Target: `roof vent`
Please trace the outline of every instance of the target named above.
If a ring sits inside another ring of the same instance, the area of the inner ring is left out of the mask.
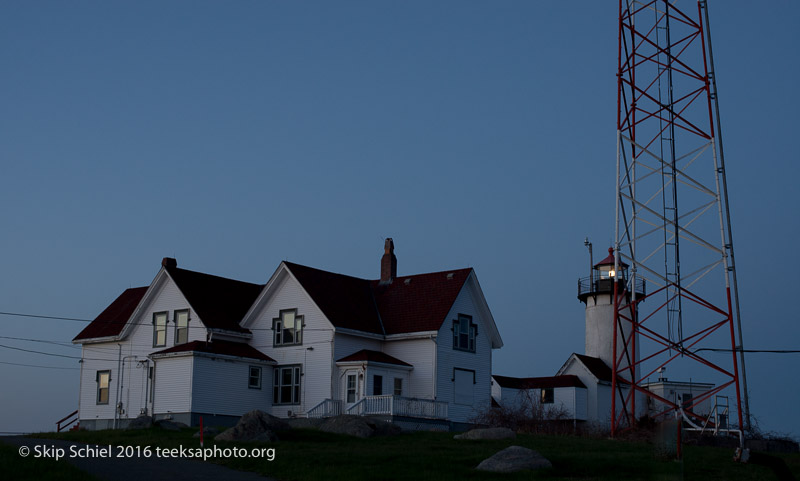
[[[177,266],[177,262],[175,258],[165,257],[162,260],[162,261],[161,265],[166,268],[176,268]]]
[[[454,276],[454,272],[453,274],[452,272],[447,274],[447,278],[448,280],[452,280]]]

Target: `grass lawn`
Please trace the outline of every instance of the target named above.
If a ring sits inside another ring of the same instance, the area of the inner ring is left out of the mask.
[[[502,479],[644,480],[763,480],[778,479],[770,468],[759,465],[733,463],[731,448],[685,446],[683,462],[656,459],[651,444],[565,436],[521,435],[515,440],[493,441],[455,441],[450,433],[417,432],[390,437],[361,439],[309,430],[298,429],[280,433],[281,441],[274,443],[215,443],[221,447],[274,447],[276,451],[275,461],[270,462],[263,459],[243,458],[217,459],[213,461],[236,469],[254,471],[283,481],[306,480],[412,480],[429,479],[438,481],[470,479],[498,479],[499,475],[473,470],[479,462],[507,446],[520,445],[537,450],[553,463],[553,469],[502,475]],[[86,431],[38,435],[44,437],[103,444],[173,447],[199,447],[199,440],[192,438],[193,428],[174,433],[155,428],[141,431]],[[774,456],[785,462],[796,477],[800,477],[800,454]],[[206,447],[215,445],[213,440],[206,440]]]

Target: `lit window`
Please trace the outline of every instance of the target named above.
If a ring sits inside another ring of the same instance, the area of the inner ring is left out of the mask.
[[[552,388],[545,388],[541,389],[541,403],[544,404],[550,404],[554,403],[554,389]]]
[[[261,377],[262,371],[261,367],[254,366],[250,366],[249,369],[248,387],[252,389],[261,389]]]
[[[347,377],[347,387],[346,402],[349,404],[354,403],[356,399],[356,388],[357,376],[354,374],[349,374]]]
[[[454,349],[472,352],[476,352],[476,345],[477,327],[472,321],[471,316],[459,314],[458,319],[454,321],[453,328],[453,345]]]
[[[106,370],[107,371],[98,371],[96,375],[97,389],[97,404],[109,404],[109,391],[110,371]]]
[[[273,404],[300,404],[300,366],[284,366],[274,368],[273,385]]]
[[[302,344],[302,330],[303,316],[298,316],[296,308],[289,310],[284,310],[280,311],[280,317],[273,319],[274,341],[274,346],[297,345]]]
[[[189,314],[189,310],[182,310],[178,311],[175,311],[175,345],[182,344],[188,342],[188,330]]]
[[[153,314],[154,333],[153,338],[153,347],[162,347],[166,345],[166,334],[167,316],[167,312],[158,312]]]
[[[394,378],[394,390],[393,394],[396,396],[402,396],[402,386],[403,382],[402,378]]]

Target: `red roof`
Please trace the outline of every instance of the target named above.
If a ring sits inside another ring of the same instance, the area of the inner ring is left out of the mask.
[[[275,362],[273,359],[247,344],[228,341],[217,340],[212,342],[198,341],[194,341],[152,353],[151,355],[156,355],[186,352],[199,352],[238,357],[262,360],[262,361]]]
[[[575,355],[598,380],[610,382],[612,381],[612,370],[602,359],[585,355],[575,354]]]
[[[472,269],[466,268],[457,270],[415,275],[395,278],[390,284],[382,284],[378,281],[370,281],[371,286],[386,334],[392,334],[439,330],[455,301]]]
[[[101,313],[76,336],[73,340],[77,340],[97,338],[111,337],[119,335],[126,323],[149,287],[139,287],[137,288],[130,288],[126,290],[121,294]]]
[[[615,265],[615,260],[614,251],[613,247],[609,247],[608,250],[609,255],[598,263],[596,263],[594,267],[598,267],[602,265]],[[619,264],[622,267],[627,267],[629,266],[620,259]]]
[[[242,332],[250,332],[247,328],[240,327],[239,323],[252,305],[264,286],[182,269],[170,266],[165,268],[194,310],[207,328],[228,330]]]
[[[587,387],[574,375],[565,375],[549,377],[537,377],[521,378],[492,375],[492,378],[502,387],[516,389],[554,388],[561,387]]]
[[[380,351],[369,350],[365,349],[335,361],[337,362],[355,362],[359,361],[372,362],[377,362],[387,364],[393,364],[412,367],[412,365]]]
[[[439,330],[472,269],[470,268],[394,278],[391,283],[382,283],[378,280],[366,280],[285,262],[291,272],[334,326],[378,334],[395,334]]]

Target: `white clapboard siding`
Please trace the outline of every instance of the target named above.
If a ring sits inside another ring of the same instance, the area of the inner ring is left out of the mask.
[[[184,413],[191,412],[191,405],[192,395],[191,391],[192,383],[192,366],[193,356],[186,356],[164,358],[156,360],[155,379],[155,397],[153,409],[153,414]]]
[[[130,320],[131,325],[122,341],[98,344],[84,344],[83,354],[84,360],[81,378],[80,406],[79,419],[113,419],[116,402],[122,402],[122,411],[118,418],[123,419],[136,418],[148,405],[148,395],[151,384],[148,379],[148,370],[154,363],[146,357],[152,353],[175,346],[175,335],[174,312],[178,310],[190,309],[190,317],[188,342],[206,339],[206,329],[177,286],[166,274],[162,273],[151,287],[151,291],[146,297],[150,299],[139,308],[137,315]],[[109,405],[96,405],[97,387],[95,378],[97,370],[112,370]],[[168,311],[168,321],[165,346],[153,347],[153,313]],[[123,373],[117,382],[119,365],[123,366]],[[101,362],[94,359],[106,359]],[[120,394],[117,400],[117,388]],[[189,370],[184,375],[189,376]]]
[[[434,380],[436,345],[435,339],[413,339],[409,340],[397,340],[384,342],[383,352],[412,365],[413,369],[409,374],[408,386],[404,386],[405,396],[426,399],[434,399]]]
[[[117,399],[116,386],[118,370],[118,357],[119,349],[116,344],[108,343],[101,344],[83,345],[82,352],[83,361],[81,365],[79,403],[79,420],[114,419],[114,408]],[[97,404],[98,386],[96,380],[98,371],[110,370],[109,393],[109,404]]]
[[[295,365],[304,366],[301,382],[301,403],[292,405],[275,405],[270,409],[273,415],[285,418],[290,410],[294,413],[304,413],[324,400],[332,397],[334,378],[332,356],[333,327],[296,280],[285,271],[277,276],[272,294],[264,303],[257,315],[254,322],[248,326],[253,332],[252,345],[276,361],[278,366]],[[273,319],[278,318],[280,311],[287,309],[297,309],[297,316],[303,316],[303,345],[273,347]]]
[[[195,356],[192,392],[192,413],[240,416],[245,413],[255,409],[267,411],[271,408],[272,366],[255,363],[249,363],[245,361],[234,361]],[[249,388],[249,366],[260,367],[262,374],[260,389]]]
[[[470,286],[473,281],[470,277],[462,289],[439,331],[436,358],[437,371],[436,376],[436,400],[449,402],[448,412],[451,421],[468,422],[481,411],[490,407],[491,401],[491,371],[492,359],[491,344],[486,323],[476,306]],[[458,318],[458,314],[470,315],[477,326],[476,353],[461,351],[453,349],[453,321]],[[473,392],[474,403],[470,406],[454,403],[455,391],[454,368],[475,371],[475,388]]]

